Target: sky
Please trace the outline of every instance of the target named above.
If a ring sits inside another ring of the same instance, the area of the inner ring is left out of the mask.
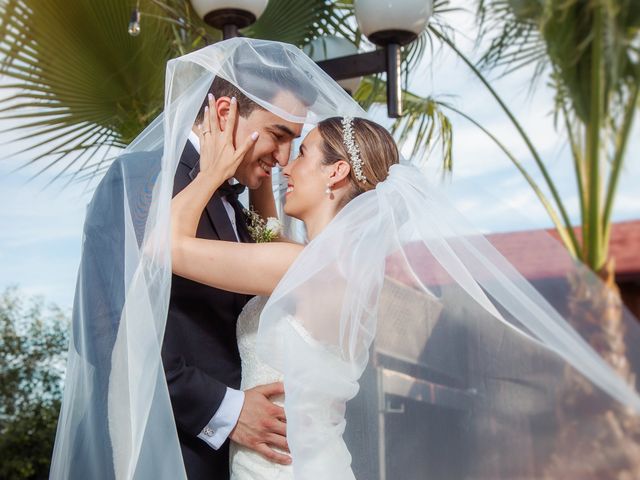
[[[33,178],[42,165],[15,170],[25,165],[32,155],[18,152],[30,141],[16,142],[16,132],[2,132],[0,137],[0,290],[15,284],[27,295],[40,295],[66,309],[71,309],[80,254],[82,227],[86,206],[91,197],[91,189],[84,184],[73,184],[64,188],[62,181],[46,186],[57,172],[55,168],[49,173]],[[454,114],[450,114],[454,132],[454,174],[444,181],[459,210],[470,218],[485,232],[546,228],[551,226],[545,211],[518,171],[487,136],[470,123]],[[431,58],[429,51],[410,76],[410,90],[421,95],[431,95],[447,101],[479,121],[503,142],[530,171],[536,171],[528,150],[494,100],[463,63],[447,50],[441,49]],[[577,221],[577,204],[570,157],[562,136],[554,130],[552,114],[553,96],[543,81],[533,95],[528,91],[532,73],[530,69],[502,79],[493,78],[492,84],[514,112],[537,147],[553,178],[557,180],[561,196],[566,198],[572,220]],[[640,123],[639,118],[634,126],[614,212],[614,220],[620,221],[640,218]],[[455,12],[447,18],[459,32],[467,32],[468,38],[458,32],[456,42],[468,53],[472,52],[474,30],[473,15]],[[426,172],[436,182],[441,181],[439,152],[435,149],[428,161]],[[387,125],[384,109],[377,109],[374,117]],[[2,131],[13,125],[0,122]]]

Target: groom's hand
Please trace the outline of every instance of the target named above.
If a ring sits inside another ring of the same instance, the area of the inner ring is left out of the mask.
[[[269,460],[285,465],[292,463],[290,457],[274,450],[273,446],[289,453],[286,437],[286,422],[284,409],[270,401],[270,397],[284,394],[284,385],[280,382],[255,387],[245,391],[245,400],[237,424],[228,437],[233,441],[259,453]]]

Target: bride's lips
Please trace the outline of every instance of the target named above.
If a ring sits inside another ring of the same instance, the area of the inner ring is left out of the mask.
[[[286,191],[285,196],[287,196],[292,192],[294,188],[292,184],[288,184],[287,186],[287,190]]]

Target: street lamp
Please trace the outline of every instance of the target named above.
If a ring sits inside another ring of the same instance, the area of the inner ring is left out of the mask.
[[[235,37],[239,35],[238,30],[246,27],[254,23],[260,16],[266,8],[268,0],[191,0],[191,4],[198,15],[208,24],[223,31],[223,39]]]
[[[384,46],[393,43],[404,45],[413,41],[422,33],[433,10],[433,0],[355,0],[354,4],[356,20],[360,29],[365,36],[375,44]]]
[[[401,64],[401,47],[414,41],[424,29],[432,13],[434,0],[354,0],[355,15],[360,31],[373,43],[383,48],[370,52],[334,58],[318,62],[318,65],[337,81],[371,74],[387,72],[387,109],[389,118],[398,118],[402,115]]]
[[[384,48],[386,52],[387,94],[388,115],[393,118],[402,117],[401,60],[401,46],[406,45],[414,41],[424,29],[433,9],[432,0],[355,0],[354,4],[356,19],[359,27],[363,34],[373,43]]]

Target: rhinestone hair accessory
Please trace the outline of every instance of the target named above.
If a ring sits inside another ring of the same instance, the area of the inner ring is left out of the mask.
[[[343,129],[343,140],[350,158],[350,163],[354,171],[355,176],[357,180],[363,182],[368,181],[362,170],[362,165],[363,163],[360,155],[360,151],[355,141],[353,126],[353,117],[343,117],[341,122]]]

